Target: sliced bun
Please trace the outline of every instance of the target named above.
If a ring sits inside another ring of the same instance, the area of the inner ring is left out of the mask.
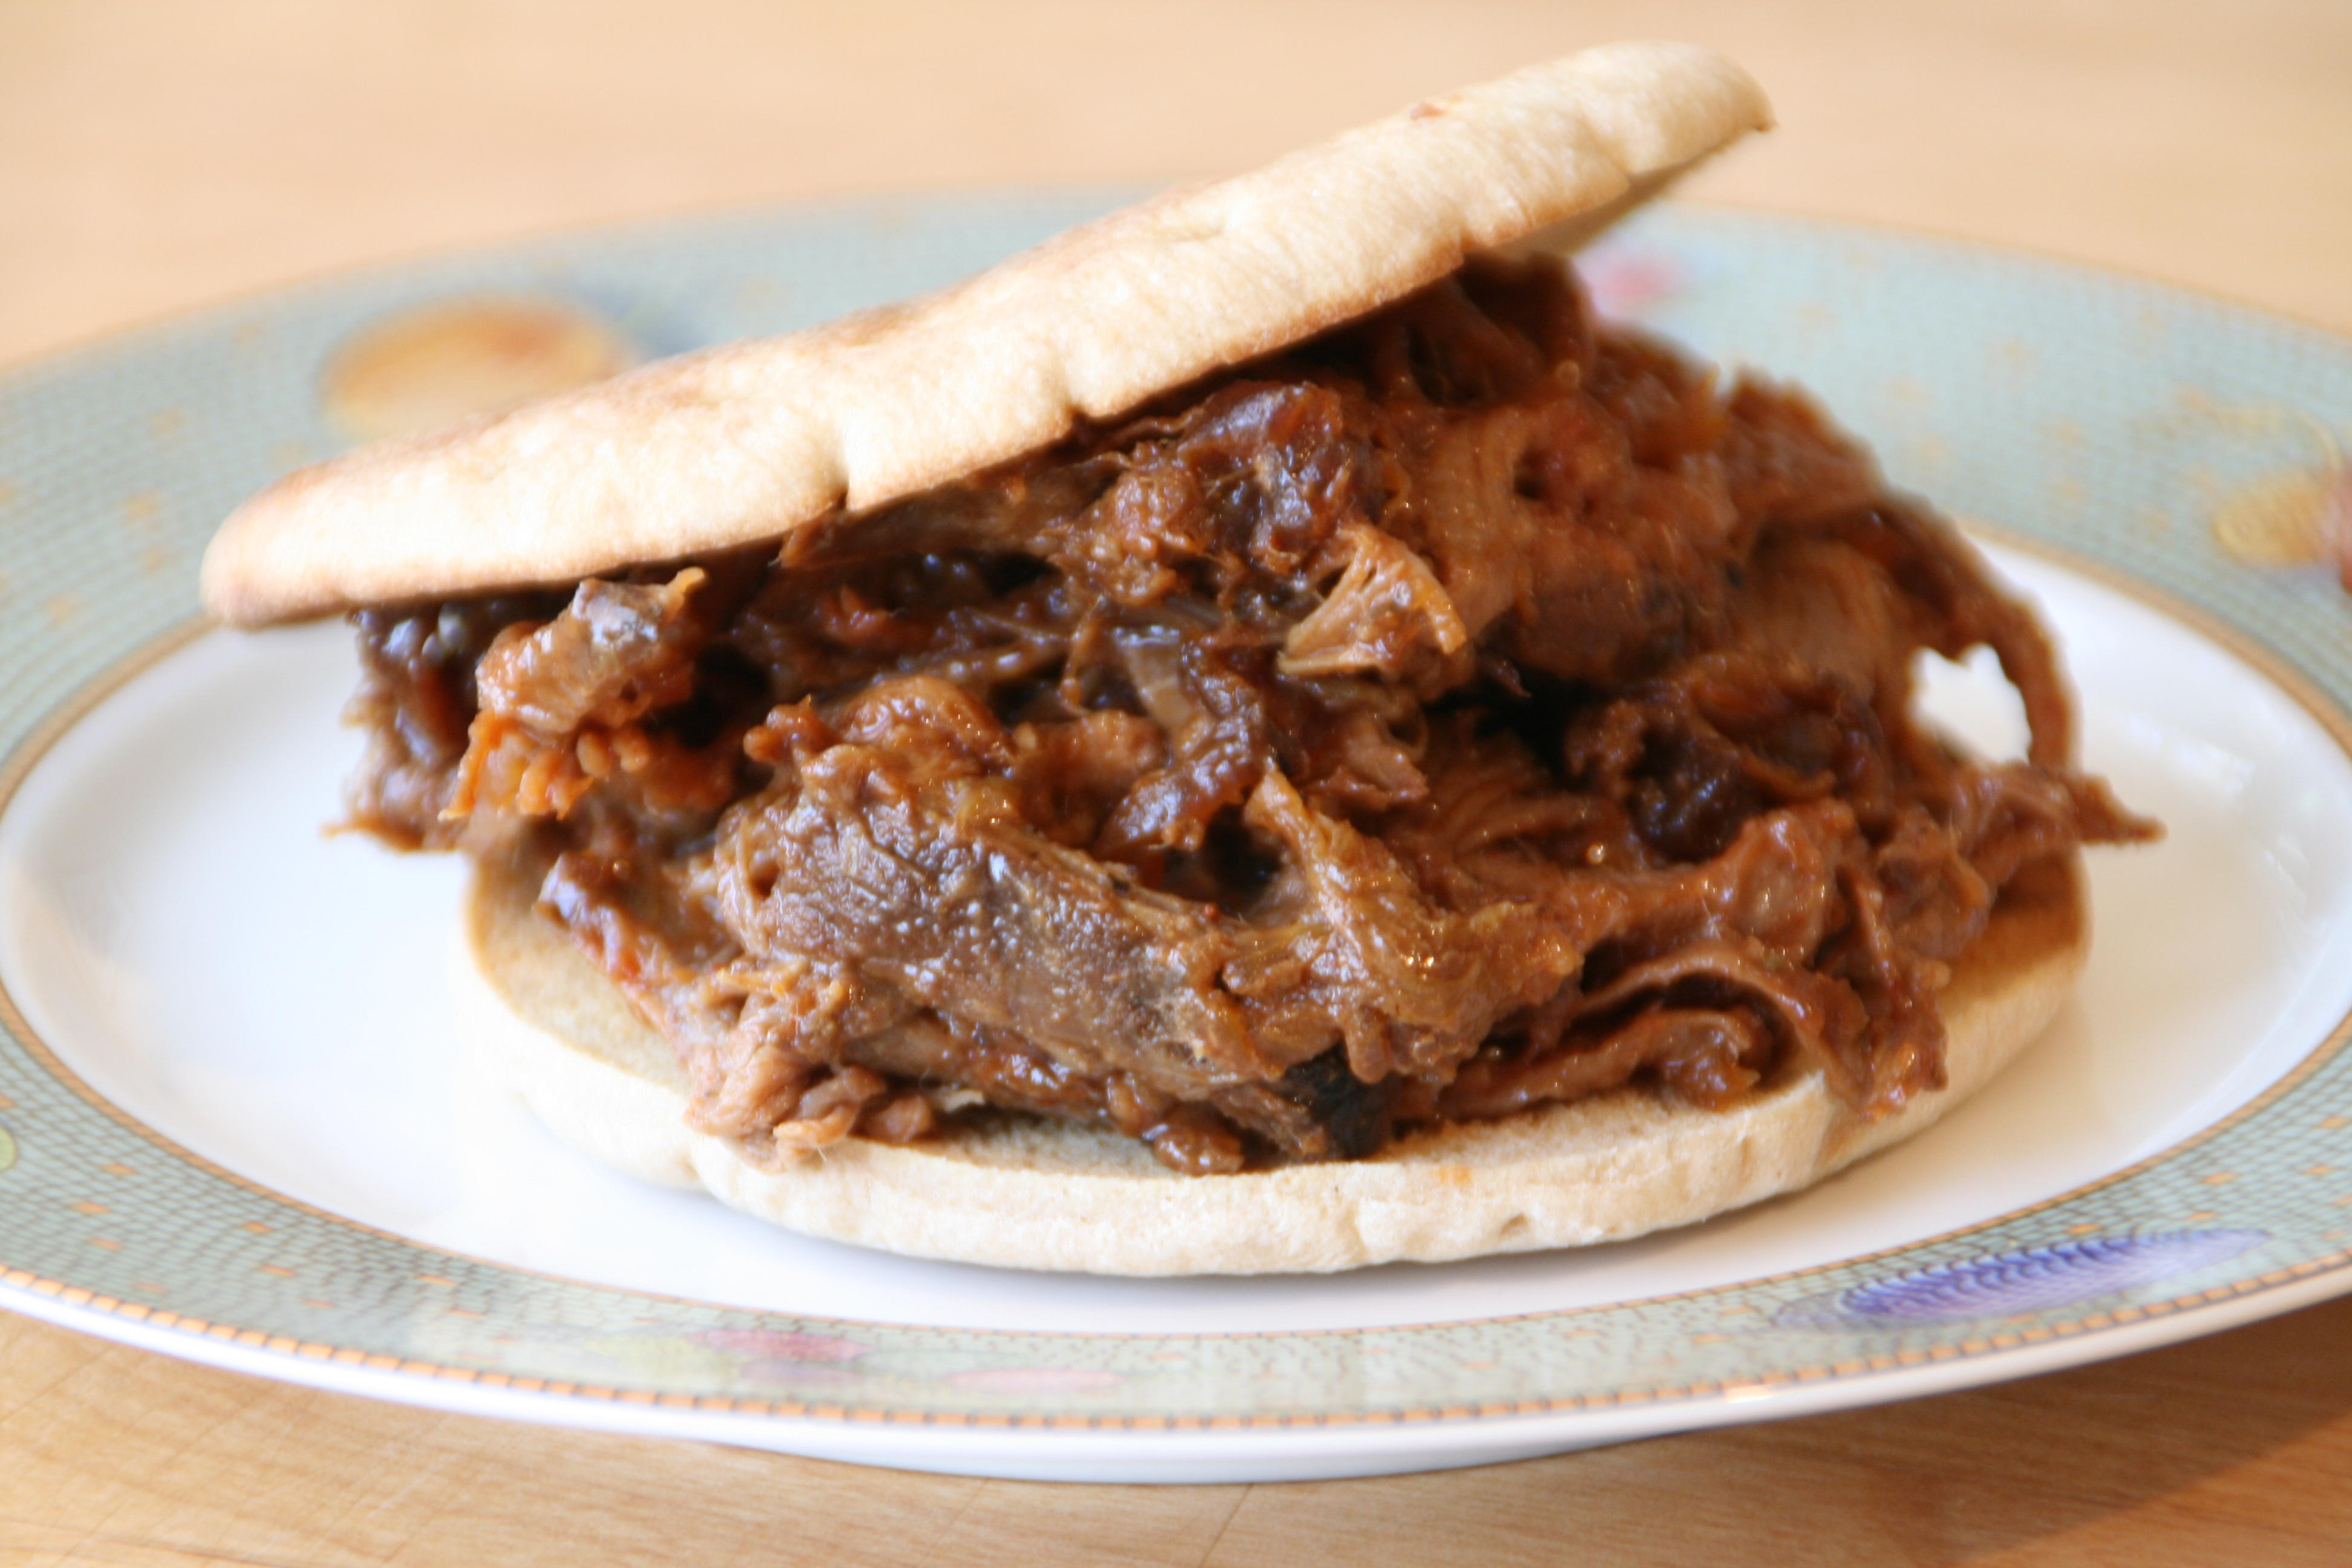
[[[461,1032],[483,1062],[558,1134],[606,1163],[644,1179],[709,1190],[730,1205],[796,1231],[909,1255],[1006,1267],[1129,1275],[1328,1271],[1399,1260],[1432,1261],[1606,1241],[1686,1223],[1811,1184],[1863,1155],[1922,1130],[1981,1086],[2045,1027],[2067,996],[2087,952],[2089,922],[2079,860],[2071,858],[2021,875],[1940,999],[1948,1032],[1948,1087],[1874,1123],[1845,1110],[1815,1071],[1795,1073],[1724,1112],[1697,1110],[1638,1087],[1495,1122],[1465,1125],[1408,1138],[1370,1160],[1190,1179],[1162,1169],[1139,1143],[1087,1125],[1006,1116],[909,1148],[848,1139],[799,1167],[773,1175],[747,1165],[729,1143],[688,1128],[686,1085],[666,1046],[558,927],[535,912],[536,881],[506,862],[478,870],[465,914],[454,979]]]
[[[1050,445],[1084,419],[1107,419],[1211,372],[1287,345],[1435,280],[1473,251],[1503,246],[1582,216],[1594,219],[1770,119],[1763,94],[1740,68],[1709,50],[1670,43],[1601,47],[1424,104],[1239,178],[1161,197],[1076,229],[949,290],[779,339],[736,344],[667,362],[441,434],[383,443],[291,476],[247,503],[215,537],[203,568],[205,604],[229,623],[252,626],[331,614],[352,606],[550,584],[780,538],[842,509],[856,513]]]

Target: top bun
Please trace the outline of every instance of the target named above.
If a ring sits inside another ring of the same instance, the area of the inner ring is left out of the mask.
[[[206,606],[244,626],[320,616],[357,606],[555,583],[776,539],[837,512],[860,512],[1048,446],[1085,420],[1106,420],[1213,372],[1286,347],[1440,279],[1469,256],[1571,222],[1595,226],[1709,153],[1770,121],[1763,93],[1736,64],[1696,46],[1637,42],[1596,48],[1413,108],[1235,179],[1162,195],[1069,232],[949,289],[789,336],[706,350],[451,430],[373,446],[286,478],[236,512],[212,543],[202,571]]]

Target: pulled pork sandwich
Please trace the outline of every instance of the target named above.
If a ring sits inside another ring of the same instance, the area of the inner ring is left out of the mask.
[[[944,293],[787,338],[696,354],[446,434],[370,448],[282,481],[228,522],[205,563],[209,603],[240,626],[350,611],[365,674],[353,710],[371,740],[349,815],[391,844],[473,856],[460,1012],[550,1123],[625,1169],[689,1183],[798,1229],[931,1257],[1120,1273],[1318,1269],[1585,1242],[1688,1221],[1805,1183],[1934,1119],[2039,1030],[2067,991],[2086,942],[2076,848],[2150,832],[2070,765],[2070,710],[2048,642],[1945,521],[1900,494],[1805,397],[1751,378],[1726,384],[1666,345],[1597,321],[1566,264],[1513,241],[1606,214],[1769,117],[1751,81],[1706,51],[1648,44],[1595,51],[1430,104],[1237,181],[1164,197],[1077,230]],[[1979,763],[1938,742],[1910,712],[1915,656],[1992,648],[2031,718],[2024,760]]]

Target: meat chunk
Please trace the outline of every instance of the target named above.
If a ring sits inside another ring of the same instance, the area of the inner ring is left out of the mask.
[[[918,1140],[980,1107],[1101,1121],[1196,1175],[1266,1161],[1358,1158],[1415,1122],[1492,1117],[1637,1082],[1712,1107],[1805,1065],[1863,1113],[1884,1113],[1942,1081],[1937,989],[2011,879],[2046,856],[2154,831],[2068,765],[2071,718],[2047,640],[1944,521],[1884,487],[1865,455],[1801,395],[1750,378],[1728,385],[1657,342],[1596,327],[1564,268],[1485,261],[1370,317],[1006,468],[793,536],[775,557],[675,563],[571,593],[361,617],[370,761],[353,792],[353,822],[410,847],[530,837],[549,867],[542,901],[673,1043],[697,1087],[696,1121],[778,1164],[845,1136]],[[1911,714],[1913,659],[1990,646],[2023,698],[2032,741],[2024,759],[1982,763],[1951,754]]]

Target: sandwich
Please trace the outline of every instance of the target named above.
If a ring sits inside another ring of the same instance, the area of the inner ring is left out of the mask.
[[[1753,82],[1707,50],[1637,44],[1593,50],[1413,109],[1255,173],[1117,212],[941,292],[778,339],[721,346],[447,430],[366,447],[278,482],[226,521],[204,563],[207,605],[240,627],[348,614],[363,670],[351,715],[369,737],[347,820],[403,849],[461,851],[475,865],[454,983],[464,1033],[549,1125],[604,1160],[818,1236],[969,1263],[1135,1274],[1319,1270],[1587,1243],[1685,1223],[1807,1184],[1934,1121],[2035,1037],[2064,1000],[2087,946],[2079,848],[2153,833],[2073,764],[2070,700],[2046,635],[1946,520],[1904,494],[1802,394],[1750,375],[1726,381],[1665,342],[1598,321],[1564,250],[1769,116]],[[1994,654],[2030,720],[2024,757],[1979,761],[1937,738],[1911,710],[1917,656]]]

